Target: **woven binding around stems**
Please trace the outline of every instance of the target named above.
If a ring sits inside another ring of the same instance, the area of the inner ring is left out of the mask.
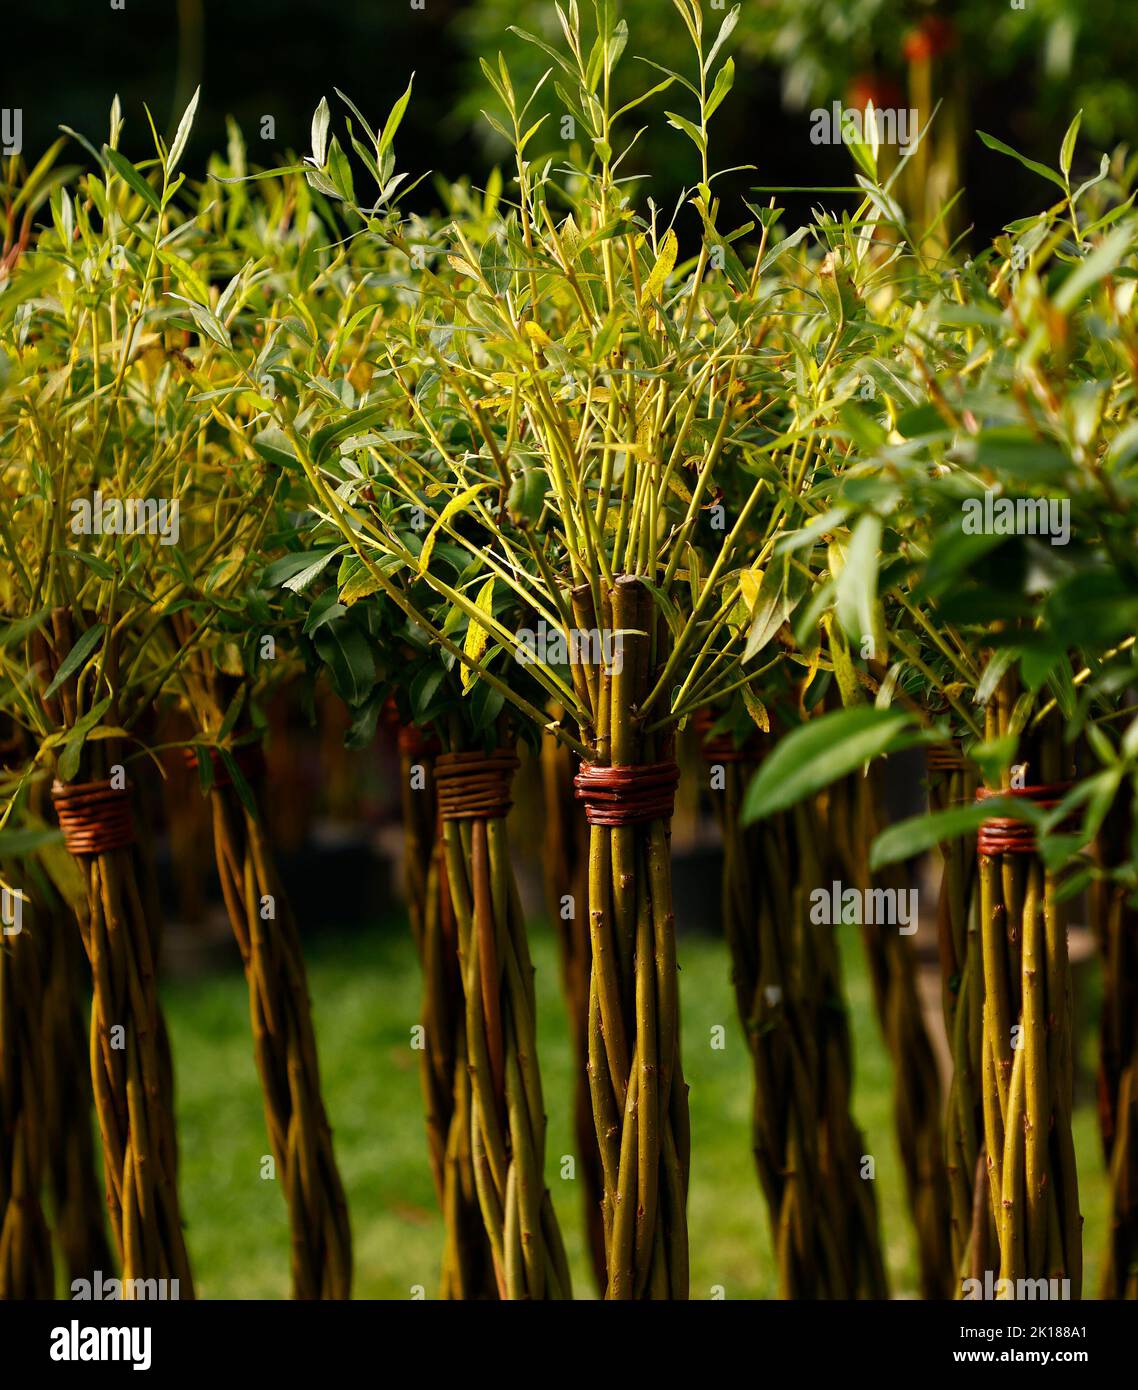
[[[297,1299],[345,1299],[350,1296],[352,1267],[351,1238],[346,1200],[333,1149],[332,1134],[323,1103],[305,965],[297,926],[262,827],[227,775],[216,778],[210,792],[217,868],[225,906],[241,953],[249,990],[255,1055],[262,1086],[267,1130],[290,1215],[292,1294]],[[240,756],[250,774],[260,762],[259,751],[247,747]],[[228,772],[226,764],[214,755],[215,771]]]
[[[57,780],[52,785],[52,798],[67,850],[74,856],[104,853],[129,848],[135,840],[129,786],[113,786],[109,781],[67,785]]]
[[[1016,817],[988,817],[978,830],[977,849],[979,854],[990,856],[1002,854],[1034,855],[1037,849],[1035,826],[1031,823]],[[1059,805],[1072,784],[1067,782],[1052,784],[994,789],[979,787],[975,793],[978,802],[996,798],[1022,798],[1045,810],[1050,810]]]
[[[998,1243],[1001,1280],[1069,1278],[1071,1297],[1082,1295],[1082,1229],[1072,1128],[1073,1087],[1072,996],[1065,913],[1056,876],[1045,867],[1019,830],[997,823],[988,837],[978,837],[984,989],[983,1085],[989,1197]],[[1041,802],[1054,801],[1066,776],[1069,754],[1054,716],[1025,747],[1027,765],[1039,774],[1038,783],[1019,792]],[[990,742],[1009,734],[1018,692],[1010,675],[1004,679],[985,713],[985,736]]]
[[[475,1182],[500,1296],[510,1299],[571,1298],[570,1274],[560,1231],[544,1176],[546,1126],[536,1048],[536,999],[526,931],[510,859],[505,817],[510,801],[510,776],[517,760],[511,749],[501,749],[492,754],[451,752],[438,755],[435,771],[450,893],[457,922],[466,1011],[466,1035],[471,1081],[471,1131]]]
[[[449,894],[435,789],[434,760],[440,750],[437,738],[411,724],[399,728],[404,840],[404,870],[407,904],[422,973],[421,1020],[424,1032],[420,1069],[429,1155],[439,1206],[446,1226],[440,1290],[444,1299],[467,1300],[496,1298],[498,1294],[487,1236],[482,1221],[474,1173],[471,1131],[471,1087],[456,921]],[[411,775],[417,766],[424,773],[421,786]]]
[[[520,764],[513,751],[502,749],[490,754],[476,752],[456,752],[440,754],[436,759],[435,772],[439,813],[443,821],[476,819],[499,819],[504,817],[512,806],[511,793],[512,776]]]
[[[681,1063],[678,979],[668,823],[677,779],[670,750],[642,731],[636,714],[649,689],[657,617],[651,593],[636,576],[624,575],[602,591],[603,612],[587,610],[588,593],[573,591],[576,625],[624,633],[624,658],[619,667],[589,667],[584,678],[596,686],[594,758],[583,766],[575,780],[589,820],[589,911],[591,954],[589,1021],[589,1071],[594,1123],[604,1179],[604,1216],[608,1299],[687,1299],[689,1287],[687,1212],[690,1142],[687,1090]]]
[[[598,827],[630,827],[656,820],[669,820],[673,813],[676,788],[679,781],[679,769],[674,761],[653,764],[613,765],[603,766],[584,761],[575,779],[576,796],[583,802],[588,825]]]

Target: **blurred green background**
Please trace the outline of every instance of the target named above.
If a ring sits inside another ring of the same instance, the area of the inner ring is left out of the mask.
[[[378,122],[416,69],[417,93],[398,141],[401,164],[415,174],[432,168],[451,180],[466,172],[478,180],[502,152],[479,113],[488,96],[476,56],[504,51],[521,85],[539,76],[547,62],[506,28],[512,23],[558,43],[560,28],[553,0],[414,0],[339,0],[124,0],[121,11],[105,0],[41,0],[20,12],[21,39],[0,45],[0,106],[23,109],[26,152],[33,157],[53,139],[61,123],[103,139],[112,96],[118,91],[129,120],[127,148],[140,154],[147,138],[142,103],[149,103],[158,127],[172,128],[197,83],[204,86],[192,157],[224,145],[226,115],[235,116],[257,161],[270,165],[286,150],[306,150],[311,112],[337,86]],[[940,125],[958,148],[953,160],[969,190],[968,215],[983,238],[1040,202],[1043,188],[1031,175],[982,147],[972,134],[978,126],[1052,164],[1069,119],[1084,107],[1083,147],[1102,150],[1138,136],[1138,34],[1133,0],[745,0],[733,42],[738,68],[735,91],[716,119],[714,151],[718,166],[755,165],[743,186],[849,183],[849,160],[840,148],[811,145],[809,111],[836,101],[908,106],[944,100]],[[685,31],[669,0],[612,0],[628,21],[632,37],[619,75],[622,93],[652,86],[653,74],[634,54],[691,72]],[[683,137],[663,125],[670,92],[645,108],[652,129],[638,147],[636,172],[651,174],[661,204],[694,178]],[[701,0],[707,28],[716,29],[731,3]],[[265,115],[276,121],[272,139],[259,139]],[[791,198],[790,212],[806,216],[810,201]],[[583,17],[591,15],[591,0],[580,0]]]
[[[419,1006],[418,966],[407,923],[393,918],[366,932],[308,938],[307,953],[326,1100],[353,1222],[356,1297],[410,1299],[415,1285],[436,1297],[443,1234],[427,1161],[417,1062],[409,1041]],[[238,973],[165,984],[163,993],[176,1061],[183,1208],[199,1297],[285,1299],[289,1288],[287,1215],[276,1184],[259,1178],[265,1141],[259,1089],[250,1047],[246,988]],[[714,937],[689,932],[680,939],[684,1066],[690,1089],[692,1140],[690,1220],[692,1298],[707,1300],[718,1285],[729,1300],[777,1296],[769,1227],[750,1151],[751,1070],[731,991],[725,945]],[[876,1190],[893,1296],[917,1297],[917,1269],[892,1121],[890,1064],[878,1031],[858,930],[840,930],[855,1055],[855,1111],[877,1165]],[[569,1251],[577,1297],[595,1296],[586,1263],[579,1187],[559,1177],[561,1156],[571,1152],[571,1063],[553,939],[544,922],[532,924],[538,998],[539,1045],[549,1125],[546,1171]],[[1080,1010],[1082,1075],[1075,1118],[1086,1257],[1085,1290],[1094,1295],[1105,1228],[1105,1180],[1093,1104],[1093,968]],[[711,1048],[712,1026],[725,1027],[726,1047]]]

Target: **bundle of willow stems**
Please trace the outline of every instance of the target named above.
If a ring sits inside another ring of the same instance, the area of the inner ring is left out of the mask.
[[[744,827],[740,813],[748,774],[761,762],[762,749],[752,740],[740,750],[729,750],[704,719],[698,726],[705,758],[723,773],[723,789],[712,793],[723,836],[724,858],[722,885],[724,927],[732,962],[732,982],[753,1065],[752,1147],[769,1214],[777,1264],[779,1297],[796,1299],[873,1298],[886,1296],[887,1288],[873,1188],[861,1171],[866,1146],[852,1116],[850,1042],[844,1019],[836,1004],[843,996],[833,928],[808,923],[808,893],[820,882],[819,823],[815,808],[807,804]]]
[[[983,1088],[989,1195],[997,1239],[1000,1280],[1046,1279],[1069,1280],[1070,1297],[1082,1296],[1082,1225],[1072,1132],[1073,1079],[1072,998],[1065,911],[1056,875],[1039,860],[1030,826],[999,822],[990,838],[982,826],[978,849],[984,991]],[[1003,794],[1042,787],[1053,806],[1068,783],[1070,751],[1054,714],[1032,736],[1019,769],[1026,779],[1020,786],[1005,775]],[[1015,678],[1006,674],[985,711],[985,734],[990,743],[1013,732],[1018,719]]]
[[[588,1040],[591,957],[587,895],[588,881],[589,832],[575,795],[573,759],[569,750],[550,734],[542,739],[540,759],[544,821],[543,834],[543,874],[548,917],[557,935],[561,986],[568,1025],[573,1066],[572,1108],[586,1233],[594,1277],[600,1290],[606,1285],[603,1211],[603,1177],[593,1121],[588,1078]],[[565,713],[558,706],[551,710],[551,721],[559,721]]]
[[[983,980],[979,933],[975,844],[965,836],[940,846],[943,868],[937,909],[943,1012],[953,1065],[946,1103],[945,1134],[952,1262],[958,1297],[966,1277],[982,1277],[995,1239],[986,1189],[982,1088]],[[927,757],[930,807],[937,812],[971,804],[975,796],[976,778],[958,743],[930,746]]]
[[[1110,1206],[1107,1243],[1099,1285],[1100,1298],[1138,1299],[1138,912],[1127,883],[1104,876],[1093,883],[1089,895],[1090,918],[1097,936],[1103,964],[1103,997],[1098,1084],[1099,1124],[1109,1176]],[[1133,808],[1125,794],[1118,795],[1105,818],[1096,845],[1096,857],[1107,874],[1127,859],[1133,828]]]
[[[638,716],[664,662],[663,633],[649,589],[636,577],[624,574],[602,592],[602,612],[587,610],[592,594],[586,586],[573,592],[579,628],[620,633],[624,646],[619,667],[586,664],[584,673],[595,718],[591,756],[584,771],[618,769],[632,791],[627,795],[616,782],[598,794],[580,774],[577,782],[590,824],[588,894],[592,965],[589,1004],[589,1078],[604,1181],[603,1213],[607,1261],[607,1298],[687,1298],[689,1274],[686,1207],[690,1165],[690,1121],[681,1058],[675,924],[671,896],[669,823],[676,779],[669,732],[656,738],[645,732]],[[659,769],[664,790],[640,797],[639,771]]]
[[[948,1297],[953,1284],[949,1234],[949,1205],[943,1134],[940,1075],[923,1014],[917,982],[917,965],[911,937],[900,933],[896,926],[862,921],[861,931],[869,965],[876,1011],[892,1063],[894,1118],[908,1201],[917,1238],[922,1293],[927,1299]],[[865,903],[871,888],[882,886],[896,895],[905,890],[905,873],[898,865],[889,865],[876,877],[869,873],[869,848],[883,825],[882,810],[885,803],[884,763],[878,759],[862,774],[857,774],[832,788],[827,799],[829,844],[834,852],[834,867],[846,884],[859,890]]]
[[[0,880],[19,905],[19,921],[10,926],[7,917],[0,943],[0,1299],[51,1299],[54,1295],[54,1270],[51,1235],[43,1207],[49,1134],[45,1110],[49,1093],[47,1074],[51,1062],[44,1030],[51,920],[38,896],[29,892],[14,864],[0,861]]]
[[[50,1195],[50,1224],[67,1284],[111,1268],[92,1135],[92,1102],[84,997],[90,995],[89,976],[76,926],[77,915],[86,911],[81,882],[65,853],[41,840],[40,848],[0,866],[0,883],[22,896],[22,926],[0,938],[0,1029],[8,1039],[0,1062],[4,1141],[9,1154],[0,1167],[0,1180],[7,1182],[7,1195],[0,1203],[3,1258],[0,1297],[54,1296],[53,1286],[43,1295],[4,1293],[3,1289],[36,1288],[46,1258],[34,1234],[44,1211],[44,1197]],[[26,758],[26,739],[10,720],[4,721],[8,734],[0,740],[0,765],[14,769]],[[37,804],[42,787],[33,787],[25,828],[36,840],[47,827]],[[39,1183],[32,1182],[29,1167],[37,1167],[37,1133],[43,1156]],[[62,875],[66,889],[55,884],[54,875]]]
[[[498,1298],[498,1288],[475,1182],[471,1128],[472,1090],[466,1041],[466,1018],[455,914],[451,903],[435,787],[434,762],[441,745],[410,723],[399,728],[398,739],[404,844],[403,858],[406,899],[422,972],[421,1024],[424,1031],[420,1068],[430,1163],[445,1230],[441,1285],[442,1298],[459,1300]]]
[[[443,737],[447,749],[435,759],[435,774],[450,899],[458,929],[458,947],[466,1009],[466,1041],[470,1079],[470,1130],[475,1184],[499,1294],[504,1299],[571,1299],[571,1280],[561,1232],[545,1179],[546,1120],[536,1046],[536,997],[525,922],[511,861],[506,820],[516,756],[506,743],[488,755],[479,747],[469,748],[459,719],[455,716]]]
[[[260,812],[264,792],[258,793],[260,751],[240,770],[241,746],[216,752],[213,746],[238,690],[222,691],[222,678],[208,653],[198,646],[180,668],[179,677],[203,742],[193,752],[195,764],[210,759],[209,791],[216,867],[222,895],[246,974],[255,1057],[262,1088],[267,1132],[289,1213],[292,1292],[297,1299],[344,1299],[350,1296],[352,1269],[351,1238],[347,1205],[322,1094],[307,975],[298,927],[279,875]],[[185,646],[190,634],[175,619]]]
[[[155,886],[129,820],[108,836],[102,816],[129,817],[129,788],[111,782],[112,769],[121,768],[113,739],[87,743],[77,774],[79,796],[95,798],[96,808],[80,838],[66,840],[84,875],[88,907],[79,924],[93,976],[90,1059],[95,1106],[101,1135],[107,1201],[126,1291],[138,1280],[177,1280],[179,1297],[192,1298],[194,1293],[177,1190],[177,1150],[173,1110],[174,1078],[166,1026],[158,997],[156,976],[160,929]],[[42,703],[54,727],[73,730],[90,705],[77,675],[70,675]],[[70,611],[58,607],[52,611],[50,633],[37,635],[43,666],[52,680],[60,674],[62,660],[75,646]],[[100,671],[101,681],[111,693],[106,715],[110,728],[119,727],[117,633],[108,626]],[[52,792],[60,806],[59,783]]]

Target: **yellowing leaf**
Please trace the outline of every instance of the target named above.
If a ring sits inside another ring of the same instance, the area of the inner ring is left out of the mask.
[[[418,572],[422,576],[427,570],[440,530],[453,515],[467,507],[476,495],[490,485],[481,482],[454,496],[446,505],[425,539],[418,561]]]
[[[743,685],[742,690],[743,701],[748,713],[758,728],[765,733],[770,733],[770,724],[768,712],[762,702],[749,686]]]
[[[348,608],[359,600],[380,590],[381,586],[380,580],[365,566],[361,566],[345,583],[338,596],[339,602]]]
[[[522,326],[524,331],[531,341],[541,348],[551,344],[551,339],[538,322],[531,320],[526,320]]]
[[[643,290],[641,302],[642,306],[660,297],[667,279],[676,262],[678,251],[678,240],[673,230],[668,230],[662,243],[655,263]]]
[[[752,617],[757,602],[763,575],[762,570],[745,570],[740,574],[739,581],[740,591],[749,612]]]
[[[464,653],[472,663],[477,663],[481,658],[490,635],[490,629],[472,616],[467,631],[464,642]],[[489,616],[492,612],[494,585],[494,578],[492,575],[484,584],[480,590],[475,603],[477,610]],[[461,680],[464,693],[470,690],[477,677],[471,666],[464,664],[461,669]]]

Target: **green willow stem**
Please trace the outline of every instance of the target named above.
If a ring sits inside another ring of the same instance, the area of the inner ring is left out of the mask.
[[[603,1291],[606,1279],[603,1216],[603,1178],[593,1121],[588,1078],[589,987],[591,962],[587,908],[588,832],[574,793],[572,758],[567,748],[549,736],[542,741],[541,762],[544,817],[543,863],[548,915],[558,939],[562,989],[570,1033],[573,1061],[572,1105],[588,1247],[597,1286]]]
[[[466,1006],[466,1032],[471,1082],[471,1128],[474,1174],[484,1228],[489,1242],[499,1294],[504,1299],[569,1299],[572,1295],[569,1270],[558,1223],[544,1178],[546,1125],[536,1047],[536,1000],[526,930],[511,863],[504,816],[444,820],[442,829],[449,889],[458,929],[459,955]]]

